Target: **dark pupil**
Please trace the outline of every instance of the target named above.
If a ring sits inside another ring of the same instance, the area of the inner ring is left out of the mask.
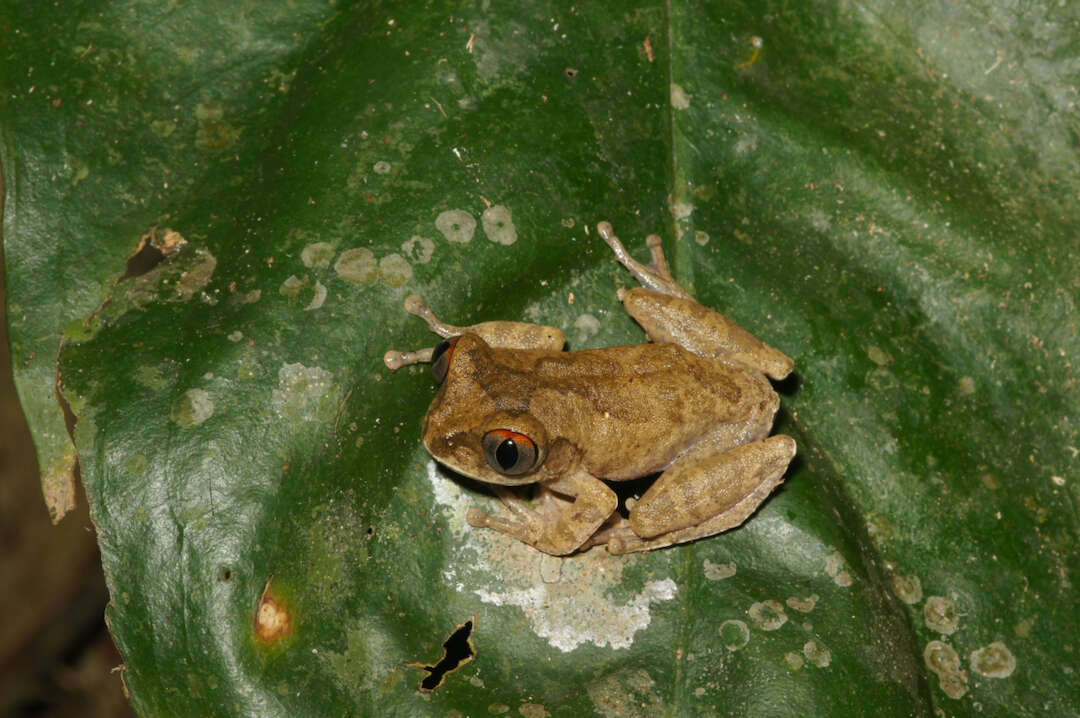
[[[512,439],[507,439],[500,443],[495,452],[495,457],[498,464],[505,469],[510,469],[518,462],[518,450],[515,443]]]

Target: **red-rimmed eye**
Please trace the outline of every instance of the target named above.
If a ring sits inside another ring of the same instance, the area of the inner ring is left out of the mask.
[[[482,444],[487,461],[494,470],[505,475],[517,475],[525,473],[534,468],[538,457],[538,453],[535,443],[526,435],[506,429],[496,429],[486,433],[482,440]]]
[[[432,372],[437,381],[441,384],[445,379],[448,371],[451,358],[459,337],[441,342],[433,351],[431,362]]]

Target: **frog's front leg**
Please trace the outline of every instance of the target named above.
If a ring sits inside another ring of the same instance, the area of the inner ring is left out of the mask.
[[[718,444],[706,444],[688,453],[667,469],[631,508],[628,520],[612,527],[597,538],[606,538],[609,551],[616,554],[653,549],[694,540],[719,533],[739,526],[753,513],[783,479],[783,475],[796,451],[795,441],[787,435],[778,435],[726,450]]]
[[[438,319],[419,294],[406,296],[404,307],[407,312],[424,320],[432,332],[446,339],[462,335],[467,332],[480,336],[489,346],[504,348],[561,350],[565,344],[565,335],[559,328],[522,322],[500,321],[484,322],[464,327],[448,324]],[[429,347],[417,350],[404,352],[392,350],[384,354],[384,364],[393,371],[409,365],[431,362],[436,348]]]
[[[793,361],[783,353],[768,345],[727,317],[700,304],[674,280],[668,268],[659,237],[651,234],[647,241],[652,257],[652,265],[643,265],[630,257],[609,222],[602,222],[597,225],[601,236],[620,261],[643,286],[618,294],[627,311],[643,328],[651,341],[676,343],[701,356],[732,359],[758,370],[775,379],[782,379],[790,373],[794,365]]]
[[[596,478],[581,470],[553,481],[540,484],[532,502],[527,501],[514,492],[504,487],[496,487],[496,493],[511,514],[493,516],[474,508],[468,512],[466,519],[474,527],[494,529],[507,534],[546,553],[557,555],[569,554],[583,547],[616,510],[618,499],[613,491]]]

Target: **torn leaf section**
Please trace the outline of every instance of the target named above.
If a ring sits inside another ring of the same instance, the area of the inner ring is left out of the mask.
[[[447,675],[459,669],[473,659],[476,653],[470,637],[473,626],[473,620],[469,620],[458,626],[443,644],[443,656],[437,663],[429,665],[420,663],[409,663],[409,667],[420,668],[429,674],[421,681],[420,689],[424,691],[433,691],[442,685]]]

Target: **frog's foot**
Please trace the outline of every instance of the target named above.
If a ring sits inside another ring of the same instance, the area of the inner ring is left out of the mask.
[[[673,277],[663,251],[661,238],[654,234],[647,237],[646,241],[651,253],[652,261],[650,265],[643,265],[631,256],[615,233],[610,222],[604,221],[596,225],[600,236],[611,248],[619,262],[645,287],[664,294],[689,299],[694,298],[680,286]]]
[[[407,312],[424,320],[432,332],[444,338],[450,338],[463,334],[467,329],[442,322],[437,318],[421,296],[417,294],[411,294],[405,298],[404,307]]]
[[[554,555],[565,555],[593,545],[590,539],[615,511],[617,499],[614,493],[601,482],[591,477],[569,477],[538,487],[537,494],[531,502],[525,500],[512,489],[505,487],[494,487],[497,495],[511,515],[492,515],[475,508],[469,510],[465,518],[470,525],[480,528],[490,528],[511,536],[546,553]]]

